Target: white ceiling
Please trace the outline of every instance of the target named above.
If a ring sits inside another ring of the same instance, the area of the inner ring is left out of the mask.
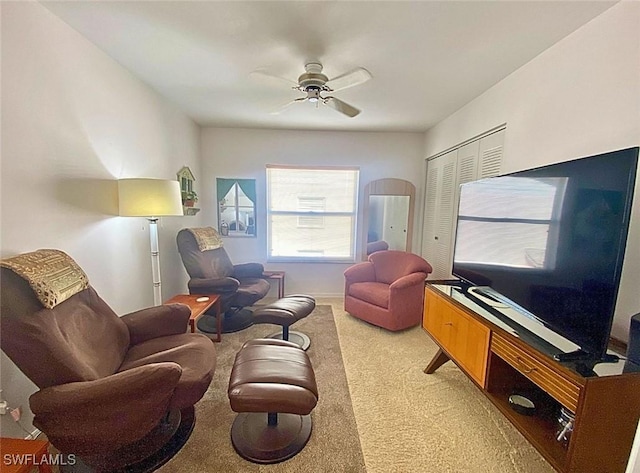
[[[274,2],[214,1],[187,2],[183,1],[64,1],[42,2],[46,7],[203,126],[306,129],[323,130],[424,131],[614,4],[610,1],[513,1],[392,1],[388,2],[278,1]],[[278,80],[259,82],[248,75],[258,69],[295,81],[309,61],[320,61],[329,79],[360,66],[370,71],[374,79],[334,95],[362,110],[362,114],[350,119],[323,105],[316,109],[312,103],[300,103],[275,116],[269,112],[302,95]]]

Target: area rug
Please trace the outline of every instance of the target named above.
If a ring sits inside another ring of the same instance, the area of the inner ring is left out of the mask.
[[[244,460],[235,452],[230,439],[230,429],[236,414],[230,408],[227,393],[228,380],[235,355],[245,341],[266,336],[280,330],[278,326],[262,324],[253,326],[240,332],[223,335],[221,343],[216,344],[218,361],[213,381],[204,397],[196,406],[196,425],[190,438],[180,452],[158,471],[163,473],[246,472],[289,472],[302,473],[333,472],[366,472],[335,324],[331,306],[319,304],[309,316],[295,324],[292,329],[306,333],[312,339],[308,353],[314,368],[319,392],[319,402],[312,413],[313,427],[311,438],[306,446],[298,455],[284,462],[272,465],[259,465]]]

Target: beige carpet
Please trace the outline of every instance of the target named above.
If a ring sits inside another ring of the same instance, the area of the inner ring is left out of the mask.
[[[276,326],[258,325],[239,333],[223,335],[223,344],[217,345],[219,360],[214,381],[206,396],[197,406],[197,422],[193,434],[183,449],[159,471],[163,473],[238,472],[304,472],[433,473],[455,472],[552,473],[553,469],[451,361],[431,375],[424,375],[423,370],[438,349],[420,326],[398,333],[391,333],[361,321],[344,313],[342,299],[317,299],[319,305],[315,312],[294,327],[310,335],[312,343],[309,353],[316,372],[321,399],[313,413],[314,431],[306,448],[293,459],[274,465],[257,465],[241,459],[234,451],[229,438],[229,429],[235,415],[229,408],[226,389],[233,357],[245,340],[274,333]]]
[[[330,306],[320,305],[308,317],[296,323],[294,328],[309,335],[312,341],[308,353],[313,364],[319,391],[319,402],[312,413],[313,425],[312,435],[305,449],[292,459],[273,465],[260,465],[248,462],[237,455],[230,441],[230,429],[236,414],[230,409],[227,394],[228,381],[235,354],[246,340],[266,336],[282,329],[272,325],[258,325],[234,334],[224,334],[222,343],[216,345],[218,357],[218,362],[213,382],[205,396],[196,406],[196,426],[189,440],[180,452],[158,471],[164,473],[245,472],[304,473],[333,472],[365,472],[364,464],[333,316]]]
[[[423,374],[423,370],[438,349],[420,326],[397,334],[375,327],[350,316],[343,311],[341,299],[324,299],[317,302],[332,304],[363,453],[368,473],[486,472],[523,473],[549,473],[555,471],[452,362],[448,362],[432,375]]]

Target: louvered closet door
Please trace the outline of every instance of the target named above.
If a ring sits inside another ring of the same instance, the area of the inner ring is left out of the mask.
[[[477,172],[476,179],[479,179],[496,176],[500,174],[501,165],[503,157],[504,147],[503,149],[505,130],[500,131],[487,136],[479,140],[479,150]]]
[[[473,181],[477,179],[478,171],[478,157],[480,144],[479,140],[468,144],[458,149],[458,164],[457,173],[456,188],[459,188],[460,185],[464,183]],[[459,194],[459,189],[456,189],[456,194]]]
[[[428,162],[427,173],[427,182],[423,239],[423,256],[433,267],[431,278],[437,279],[450,277],[450,263],[452,232],[455,198],[455,186],[457,155],[457,151],[453,151]]]
[[[450,268],[452,264],[455,240],[460,185],[469,182],[499,175],[502,161],[504,136],[505,130],[501,130],[465,145],[458,149],[458,162],[455,189],[455,202],[452,211],[452,227],[449,260]]]
[[[452,277],[450,272],[452,263],[459,194],[459,186],[464,183],[480,179],[499,175],[502,161],[505,130],[503,129],[462,146],[441,156],[428,161],[427,167],[422,255],[434,268],[431,279],[444,279]]]
[[[454,203],[452,209],[450,247],[448,257],[448,264],[450,268],[452,267],[453,255],[456,231],[457,215],[460,193],[460,185],[472,181],[477,180],[479,165],[478,159],[480,146],[480,139],[463,146],[457,150],[457,170],[454,183]]]
[[[436,242],[436,226],[437,218],[436,214],[439,192],[439,179],[441,172],[441,165],[437,158],[428,162],[425,184],[425,199],[422,238],[422,242],[421,255],[428,261],[434,260],[433,266],[435,264]]]

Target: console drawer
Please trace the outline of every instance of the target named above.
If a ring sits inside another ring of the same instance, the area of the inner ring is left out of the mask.
[[[575,413],[577,410],[578,400],[580,393],[580,386],[572,382],[551,369],[539,359],[524,351],[509,342],[496,333],[493,333],[491,343],[491,351],[501,358],[514,368],[521,373],[571,411]]]

